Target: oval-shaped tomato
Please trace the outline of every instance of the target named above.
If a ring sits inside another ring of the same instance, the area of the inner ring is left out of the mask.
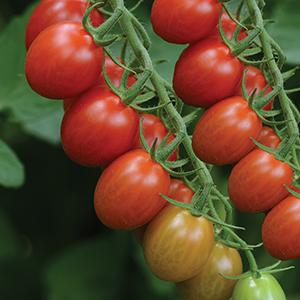
[[[255,299],[260,300],[286,300],[286,297],[282,288],[276,279],[271,274],[267,273],[262,273],[260,278],[257,279],[251,276],[238,280],[233,293],[232,300],[251,300]]]
[[[237,87],[241,82],[243,74],[243,63],[236,57],[232,56],[229,49],[219,36],[211,36],[194,43],[187,47],[181,54],[175,65],[173,80],[174,89],[179,98],[186,104],[191,106],[207,108],[219,101],[231,96]]]
[[[124,153],[129,151],[138,133],[139,119],[138,113],[132,107],[122,104],[120,97],[102,86],[97,86],[84,93],[73,101],[67,110],[63,118],[61,126],[61,139],[64,150],[71,160],[81,165],[89,167],[97,167],[105,165]]]
[[[207,219],[203,217],[195,217],[191,215],[189,211],[174,205],[169,205],[161,210],[156,217],[151,220],[146,230],[143,242],[143,249],[146,262],[152,273],[162,280],[174,282],[182,281],[190,278],[196,275],[209,257],[212,251],[214,243],[214,229],[212,223]]]
[[[266,211],[270,209],[286,197],[288,192],[284,185],[291,188],[293,181],[293,171],[291,167],[284,162],[275,159],[274,155],[268,153],[260,149],[255,149],[248,154],[233,167],[229,179],[228,188],[230,199],[239,211],[247,213],[258,213]]]
[[[256,88],[255,96],[267,86],[268,84],[263,74],[258,68],[251,66],[244,66],[244,72],[248,69],[245,76],[245,87],[248,95],[250,96]],[[242,84],[241,83],[233,94],[234,95],[239,96],[243,96],[242,88]],[[271,110],[273,100],[272,100],[262,109],[267,110]],[[269,86],[266,90],[264,94],[265,95],[272,91],[272,88]]]
[[[145,150],[138,149],[127,152],[112,162],[104,171],[100,177],[95,190],[94,199],[94,205],[96,213],[101,222],[112,229],[121,230],[127,230],[136,228],[145,224],[151,220],[162,208],[166,202],[160,194],[167,195],[170,187],[170,178],[168,173],[163,169],[161,165],[153,161]]]
[[[72,21],[62,21],[54,24],[48,27],[42,32],[38,36],[31,45],[28,51],[25,62],[25,74],[28,82],[33,90],[42,96],[53,99],[59,99],[70,98],[78,95],[92,87],[102,71],[103,49],[97,46],[94,42],[92,36],[85,31],[80,22]]]
[[[277,149],[277,148],[281,141],[279,137],[274,131],[272,128],[265,126],[263,126],[262,129],[258,142],[265,146],[266,146],[272,149]],[[259,149],[259,147],[255,145],[254,149]]]
[[[274,207],[268,213],[265,218],[262,227],[262,238],[265,248],[272,257],[281,260],[290,260],[300,258],[300,241],[299,237],[300,233],[300,199],[294,196],[288,196]]]
[[[155,0],[152,7],[151,16],[151,22],[155,33],[167,42],[181,44],[191,43],[206,37],[215,27],[218,23],[219,17],[221,13],[222,4],[215,0],[191,0],[187,1],[165,0]]]
[[[144,137],[148,146],[151,147],[157,137],[157,144],[156,149],[163,139],[168,133],[169,132],[164,123],[156,116],[151,114],[148,114],[144,113],[146,114],[141,114],[139,115],[140,121],[141,122],[142,117],[144,117],[142,126],[143,132]],[[132,146],[132,149],[144,149],[140,139],[140,135],[138,133],[137,137]],[[168,160],[172,161],[176,161],[177,159],[177,150],[175,149],[174,151],[168,159]],[[175,139],[175,135],[171,133],[168,139],[167,144],[168,144],[173,140]]]
[[[29,18],[26,26],[25,33],[25,45],[27,50],[34,40],[44,29],[57,22],[69,20],[81,22],[86,10],[88,0],[41,0],[35,8]],[[98,10],[94,9],[90,14],[91,23],[94,27],[98,27],[100,25],[105,21],[104,17]]]
[[[185,281],[180,282],[176,282],[176,287],[179,293],[184,300],[228,300],[231,296],[238,280],[232,280],[221,276],[220,274],[231,277],[240,275],[243,271],[243,264],[239,252],[235,249],[227,246],[219,242],[215,242],[213,250],[209,258],[205,263],[197,275]]]
[[[244,98],[240,97],[230,97],[215,104],[206,110],[197,123],[193,133],[192,142],[193,149],[197,157],[201,160],[206,163],[217,165],[222,165],[234,163],[236,162],[246,155],[256,146],[250,138],[251,137],[256,140],[259,138],[261,131],[262,123],[255,112],[248,105]]]

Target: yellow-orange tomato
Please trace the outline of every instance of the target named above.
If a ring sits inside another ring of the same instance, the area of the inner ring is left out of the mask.
[[[218,273],[228,276],[236,276],[242,274],[243,270],[241,257],[236,249],[228,247],[220,242],[215,242],[213,250],[209,258],[205,263],[197,275],[185,281],[179,282],[176,283],[176,287],[179,293],[184,300],[228,300],[232,294],[237,281],[223,277]]]
[[[212,251],[214,243],[214,229],[212,223],[207,219],[203,217],[195,217],[190,214],[189,210],[184,209],[174,205],[169,205],[161,210],[150,222],[146,230],[143,242],[143,249],[146,262],[152,273],[162,280],[174,282],[185,280],[194,276],[197,274],[210,255]]]

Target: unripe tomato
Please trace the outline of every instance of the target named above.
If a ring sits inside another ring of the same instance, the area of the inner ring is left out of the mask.
[[[260,278],[256,279],[252,276],[251,276],[238,280],[233,293],[232,300],[286,300],[285,294],[277,280],[270,274],[266,273],[262,273]]]
[[[189,211],[174,205],[169,205],[161,210],[156,217],[152,219],[147,228],[145,234],[143,244],[144,257],[148,266],[154,275],[163,280],[167,281],[176,282],[186,280],[196,275],[200,270],[210,255],[212,251],[214,243],[214,229],[212,223],[207,219],[203,217],[195,217],[191,215]]]
[[[233,248],[230,248],[219,242],[215,242],[213,250],[209,258],[205,263],[197,275],[187,280],[179,282],[176,282],[176,287],[179,293],[184,300],[228,300],[231,296],[238,280],[232,280],[221,276],[220,274],[233,277],[242,274],[243,270],[243,266],[241,258],[237,250]]]
[[[41,0],[35,8],[29,18],[26,26],[25,35],[25,45],[27,50],[34,40],[43,30],[51,25],[60,21],[64,21],[69,20],[81,22],[86,10],[88,0]],[[104,17],[98,10],[94,9],[90,14],[91,23],[94,27],[98,27],[100,25],[105,21]]]
[[[138,149],[127,152],[112,162],[104,171],[100,177],[95,190],[94,199],[94,205],[96,213],[101,222],[110,228],[118,230],[128,230],[136,228],[145,224],[151,220],[162,208],[166,202],[160,194],[167,195],[170,187],[170,178],[168,173],[163,169],[161,165],[153,161],[145,150]]]
[[[300,258],[300,241],[299,237],[300,233],[300,199],[294,196],[288,196],[274,207],[268,213],[265,218],[262,227],[262,238],[265,248],[272,257],[281,260],[290,260]]]
[[[262,123],[256,113],[248,105],[244,98],[240,97],[230,97],[215,104],[206,110],[197,123],[193,133],[192,144],[196,156],[201,160],[206,163],[217,165],[231,164],[236,162],[246,155],[256,146],[250,138],[251,137],[256,140],[258,139],[261,133]]]

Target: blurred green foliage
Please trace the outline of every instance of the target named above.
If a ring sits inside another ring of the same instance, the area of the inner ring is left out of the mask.
[[[24,32],[27,19],[37,2],[20,0],[1,3],[0,18],[0,182],[0,261],[0,299],[7,300],[31,299],[60,300],[100,300],[130,299],[157,300],[180,299],[172,283],[163,282],[152,275],[145,264],[141,247],[136,241],[132,232],[118,232],[110,230],[100,223],[95,215],[93,207],[93,192],[101,171],[78,166],[67,158],[60,144],[59,128],[63,113],[62,102],[44,99],[30,90],[26,81],[23,68],[26,53],[24,45]],[[268,0],[265,13],[267,17],[279,21],[269,25],[270,33],[287,54],[287,69],[300,63],[299,51],[300,39],[298,33],[300,29],[300,3],[295,0],[277,1]],[[135,13],[143,23],[149,34],[152,42],[150,52],[153,59],[166,59],[170,61],[157,67],[158,72],[171,83],[174,65],[184,46],[167,44],[153,33],[149,19],[152,0],[145,0]],[[246,215],[235,212],[235,223],[247,229],[239,234],[250,244],[257,244],[261,242],[260,229],[264,215]],[[295,269],[276,275],[287,294],[289,300],[300,299],[300,291],[298,280],[300,274],[298,261],[284,262],[282,266],[296,265]],[[230,167],[214,168],[213,175],[217,185],[223,193],[227,194],[227,184]],[[259,265],[263,267],[274,262],[263,248],[258,248],[255,252]],[[287,86],[297,87],[300,76],[297,72],[294,77],[287,82]],[[299,92],[292,96],[298,106]],[[132,6],[136,1],[128,0],[127,5]]]

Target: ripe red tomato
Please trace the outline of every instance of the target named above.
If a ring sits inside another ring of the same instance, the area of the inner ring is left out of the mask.
[[[163,139],[168,133],[169,132],[164,124],[157,116],[150,114],[141,114],[139,115],[140,119],[140,123],[143,116],[144,117],[142,126],[143,130],[143,134],[145,138],[146,142],[150,148],[157,137],[157,146],[160,144]],[[140,135],[138,134],[133,144],[131,149],[144,149],[141,142],[140,137]],[[175,150],[171,155],[168,160],[172,161],[176,161],[177,159],[177,151]],[[171,133],[168,139],[167,144],[169,144],[172,140],[176,139],[175,138],[174,134]]]
[[[215,27],[218,23],[219,17],[221,13],[222,4],[215,0],[193,0],[187,1],[165,0],[155,0],[152,7],[151,16],[151,22],[155,33],[167,42],[181,44],[191,43],[206,37]]]
[[[273,207],[287,196],[288,192],[284,185],[291,188],[293,181],[293,169],[285,163],[275,159],[274,155],[268,153],[260,149],[256,149],[252,151],[236,164],[233,168],[229,178],[228,189],[230,198],[236,208],[242,212],[249,213],[258,213],[266,211]]]
[[[222,28],[225,35],[229,40],[231,40],[234,32],[236,29],[238,25],[232,20],[231,19],[225,10],[224,10],[222,14],[221,21]],[[210,33],[210,36],[220,36],[219,31],[219,26],[217,25],[214,30]],[[246,37],[247,35],[247,33],[242,29],[241,29],[238,40],[239,41]]]
[[[197,157],[201,160],[206,163],[217,165],[222,165],[234,163],[249,153],[253,149],[255,145],[250,138],[251,137],[257,140],[261,134],[262,123],[255,112],[250,108],[244,98],[240,97],[230,97],[215,104],[206,110],[197,123],[193,133],[192,142],[193,149]]]
[[[109,78],[112,82],[117,88],[120,88],[121,81],[123,73],[124,73],[124,69],[115,64],[110,57],[106,56],[105,59],[105,70]],[[106,83],[102,72],[94,84],[94,86],[99,86],[97,85],[106,86],[109,90],[109,88]],[[131,74],[129,74],[128,77],[127,86],[129,87],[133,85],[136,81],[137,79]],[[64,112],[65,111],[69,105],[76,97],[65,99],[63,101]]]
[[[207,108],[219,101],[231,96],[242,80],[243,72],[243,63],[236,57],[232,56],[229,49],[220,37],[210,36],[187,47],[181,54],[175,66],[173,81],[174,90],[178,96],[185,104],[197,107]]]
[[[266,146],[272,149],[277,149],[277,148],[281,141],[277,134],[276,134],[272,128],[265,126],[263,126],[262,129],[258,142],[265,146]],[[259,147],[255,145],[254,149],[259,149]]]
[[[191,215],[189,211],[174,205],[169,205],[161,210],[151,221],[148,226],[145,233],[143,244],[144,257],[148,266],[154,275],[163,280],[167,281],[176,282],[186,280],[196,275],[207,260],[212,251],[214,243],[214,229],[212,223],[207,219],[203,217],[195,217]]]
[[[209,258],[205,263],[198,274],[188,280],[180,282],[176,282],[176,287],[179,293],[184,300],[228,300],[231,296],[238,280],[232,280],[222,277],[220,274],[227,276],[237,276],[243,273],[243,266],[241,258],[238,251],[234,248],[230,248],[219,242],[215,242],[213,250]]]
[[[25,45],[27,50],[34,40],[44,29],[57,22],[69,20],[81,22],[87,6],[88,0],[42,0],[36,7],[33,11],[28,20],[25,32]],[[104,16],[97,10],[94,9],[90,14],[90,18],[93,26],[97,27],[102,24],[105,20]]]
[[[28,51],[25,62],[25,74],[28,82],[32,89],[39,94],[47,98],[56,99],[61,99],[70,98],[78,95],[90,88],[99,76],[102,71],[103,49],[98,47],[94,42],[92,36],[87,33],[79,22],[73,21],[62,21],[54,24],[46,28],[33,42]]]
[[[127,230],[136,228],[145,224],[151,220],[162,208],[166,201],[159,194],[167,195],[170,187],[170,178],[168,173],[163,169],[161,165],[153,161],[145,150],[138,149],[127,152],[112,162],[104,171],[100,177],[95,190],[94,199],[94,204],[96,213],[101,222],[112,229],[121,230]]]
[[[268,213],[265,218],[262,227],[262,238],[265,248],[272,257],[281,260],[292,260],[300,257],[300,242],[299,238],[300,232],[300,199],[294,196],[288,196],[274,207]]]
[[[259,69],[252,66],[244,66],[244,73],[246,69],[248,69],[246,73],[245,80],[245,85],[247,93],[250,96],[255,89],[257,89],[255,93],[255,96],[267,86],[268,84],[263,74]],[[234,95],[239,96],[243,96],[242,88],[242,84],[241,83],[233,94]],[[271,101],[262,109],[270,111],[272,107],[272,101]],[[265,95],[272,91],[272,88],[269,86],[264,94]]]
[[[120,98],[116,94],[101,86],[97,86],[84,93],[73,101],[67,110],[63,118],[61,126],[61,137],[62,145],[66,153],[72,160],[81,165],[91,167],[97,167],[105,165],[124,153],[130,150],[131,146],[135,139],[138,132],[139,120],[138,113],[132,107],[123,105]]]

